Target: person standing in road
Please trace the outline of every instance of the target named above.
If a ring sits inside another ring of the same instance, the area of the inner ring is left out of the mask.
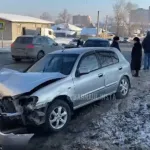
[[[132,40],[134,41],[134,45],[131,53],[131,68],[132,72],[134,71],[136,72],[132,74],[134,75],[132,76],[137,77],[139,76],[139,71],[141,68],[142,54],[142,46],[140,42],[140,39],[137,37],[136,37]]]
[[[117,48],[120,52],[121,50],[119,46],[119,40],[120,40],[118,36],[115,36],[113,39],[113,41],[111,45],[111,47]]]
[[[149,32],[148,30],[147,35],[143,41],[142,44],[144,51],[144,70],[149,70],[150,66],[150,30]]]
[[[77,47],[80,47],[82,44],[81,38],[79,38],[77,42]]]

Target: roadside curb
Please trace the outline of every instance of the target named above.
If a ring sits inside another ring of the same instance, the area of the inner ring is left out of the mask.
[[[11,52],[0,52],[0,54],[6,54]]]
[[[6,53],[10,53],[10,50],[0,50],[0,54]]]

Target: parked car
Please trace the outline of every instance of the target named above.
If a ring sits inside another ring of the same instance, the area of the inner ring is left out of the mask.
[[[129,63],[119,51],[114,48],[108,48],[105,47],[101,48],[79,48],[64,50],[57,51],[50,53],[30,67],[25,73],[21,73],[13,70],[5,69],[1,70],[0,75],[0,92],[1,96],[0,107],[1,112],[0,115],[4,120],[7,119],[7,121],[11,122],[18,119],[20,124],[21,122],[23,126],[27,126],[31,125],[35,126],[39,126],[43,125],[44,131],[50,131],[57,132],[63,129],[69,122],[71,118],[72,113],[77,109],[98,100],[102,99],[107,96],[115,93],[117,98],[126,98],[129,92],[131,72]],[[5,121],[1,121],[2,124]],[[10,123],[8,124],[10,127]]]
[[[84,43],[83,47],[109,47],[110,45],[109,40],[102,39],[100,38],[90,38]]]
[[[17,61],[21,61],[21,59],[38,59],[38,60],[42,58],[42,57],[48,53],[53,52],[53,51],[62,49],[62,47],[57,44],[54,40],[46,36],[40,36],[28,35],[24,35],[26,36],[21,36],[17,37],[17,38],[11,46],[11,54],[14,60]]]

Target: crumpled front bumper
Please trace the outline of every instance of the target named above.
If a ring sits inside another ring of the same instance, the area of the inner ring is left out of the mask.
[[[29,125],[34,125],[38,126],[44,123],[45,121],[45,112],[46,108],[45,107],[38,109],[37,109],[33,107],[32,108],[32,104],[28,103],[28,105],[25,104],[19,105],[16,106],[16,103],[12,100],[8,98],[7,100],[7,98],[3,101],[4,100],[0,100],[0,118],[3,122],[3,120],[7,120],[7,122],[12,122],[12,121],[14,122],[18,120],[20,121],[18,122],[24,126]],[[16,112],[19,110],[21,110],[21,112]]]

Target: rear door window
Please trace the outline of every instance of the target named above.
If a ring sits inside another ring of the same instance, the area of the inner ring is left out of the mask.
[[[32,44],[34,38],[32,37],[18,37],[15,42],[15,43],[24,44]]]
[[[112,52],[107,52],[101,51],[103,52],[97,52],[102,69],[104,67],[105,67],[115,64],[119,62],[119,59],[116,53]]]

